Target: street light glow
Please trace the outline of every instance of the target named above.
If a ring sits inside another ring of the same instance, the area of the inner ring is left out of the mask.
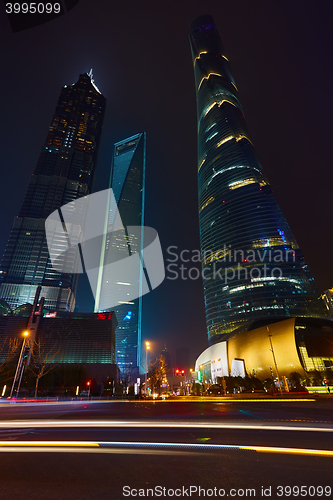
[[[24,369],[25,366],[23,358],[26,340],[26,337],[30,334],[28,333],[30,332],[27,331],[23,332],[23,340],[21,349],[13,381],[10,394],[10,400],[12,397],[13,393],[16,382],[18,379],[18,386],[16,391],[16,395],[18,396],[21,382]]]
[[[146,361],[145,378],[145,397],[147,397],[147,381],[148,363],[148,351],[150,348],[150,342],[148,341],[145,342],[146,350]]]

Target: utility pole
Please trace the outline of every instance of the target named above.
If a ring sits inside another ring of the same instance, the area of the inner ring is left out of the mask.
[[[271,349],[270,349],[272,353],[275,366],[278,380],[279,389],[281,394],[282,394],[282,389],[280,381],[280,377],[279,374],[276,360],[275,355],[271,338],[272,336],[269,331],[269,327],[267,325],[267,330],[270,343]]]
[[[44,298],[42,296],[38,306],[38,303],[42,287],[39,285],[36,290],[34,301],[31,313],[29,319],[27,329],[24,333],[24,338],[12,386],[10,396],[11,399],[12,397],[16,382],[18,381],[16,392],[16,396],[18,396],[25,367],[29,365],[31,357],[31,352],[33,344],[35,340],[40,319],[43,315]],[[29,343],[26,347],[26,340],[29,335]],[[24,359],[25,350],[29,351],[26,354],[26,359]]]
[[[11,399],[12,397],[16,382],[21,372],[21,368],[23,371],[22,363],[25,350],[26,338],[29,334],[29,332],[25,331],[23,335],[24,335],[22,346],[19,357],[15,374],[11,389],[10,396]],[[17,395],[18,395],[19,387],[18,387],[17,391]],[[20,380],[21,382],[21,378],[20,376]]]
[[[145,344],[146,348],[146,361],[145,378],[145,398],[147,398],[147,381],[148,363],[148,351],[150,348],[150,344],[147,340]]]

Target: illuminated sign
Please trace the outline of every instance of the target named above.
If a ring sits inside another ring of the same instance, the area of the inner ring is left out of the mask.
[[[56,311],[51,313],[46,313],[44,317],[47,318],[51,318],[56,317],[57,313]]]

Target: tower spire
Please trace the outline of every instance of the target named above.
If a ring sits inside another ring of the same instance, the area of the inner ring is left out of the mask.
[[[87,73],[91,81],[91,83],[95,89],[100,95],[101,93],[100,91],[94,82],[93,75],[93,69],[91,68],[89,72],[90,73]]]

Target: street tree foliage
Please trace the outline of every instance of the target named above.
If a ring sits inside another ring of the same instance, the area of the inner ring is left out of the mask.
[[[306,384],[307,385],[314,386],[318,386],[322,385],[322,383],[324,376],[323,372],[321,372],[317,370],[312,370],[308,372],[307,371]]]
[[[246,375],[244,378],[239,376],[237,377],[226,376],[222,378],[223,377],[217,377],[217,382],[223,389],[223,380],[225,381],[226,391],[229,393],[233,393],[239,391],[241,392],[245,390],[263,390],[263,383],[259,379],[254,376],[250,376]]]
[[[290,373],[288,378],[294,388],[298,389],[302,387],[303,386],[304,378],[302,375],[295,371]]]
[[[128,364],[129,365],[124,365],[120,371],[120,380],[121,384],[125,390],[130,385],[133,378],[133,372],[135,371],[136,367],[132,365]]]
[[[148,371],[149,385],[151,389],[152,393],[159,390],[166,376],[167,371],[168,367],[165,357],[161,355],[154,361],[156,362],[151,362]]]
[[[61,349],[55,344],[51,347],[47,346],[40,340],[35,340],[32,345],[30,351],[31,355],[31,359],[29,369],[33,374],[36,378],[35,389],[35,397],[37,397],[38,391],[38,385],[41,378],[47,374],[57,366],[56,361],[59,357]]]
[[[20,339],[16,338],[10,338],[4,340],[0,345],[0,372],[2,381],[6,381],[8,378],[9,366],[14,363],[15,359],[19,356],[20,343]]]

